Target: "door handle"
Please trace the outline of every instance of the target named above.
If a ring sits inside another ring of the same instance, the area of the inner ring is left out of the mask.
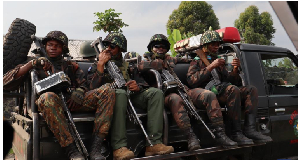
[[[285,108],[277,108],[276,110],[275,108],[275,112],[285,112]]]

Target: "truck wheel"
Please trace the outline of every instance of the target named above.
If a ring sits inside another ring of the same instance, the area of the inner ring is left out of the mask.
[[[31,47],[32,41],[30,36],[36,33],[36,26],[30,22],[26,20],[18,18],[16,18],[12,23],[8,31],[8,32],[5,36],[3,42],[3,72],[4,74],[8,71],[13,68],[17,65],[22,63],[23,62],[27,59],[27,55]]]

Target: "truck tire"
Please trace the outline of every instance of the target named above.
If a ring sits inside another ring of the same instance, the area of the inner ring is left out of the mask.
[[[29,51],[33,40],[31,40],[31,35],[35,34],[36,32],[36,26],[30,22],[26,20],[18,18],[16,18],[12,23],[9,29],[7,34],[5,36],[3,42],[3,72],[4,74],[8,71],[13,68],[17,65],[20,64],[26,60]]]

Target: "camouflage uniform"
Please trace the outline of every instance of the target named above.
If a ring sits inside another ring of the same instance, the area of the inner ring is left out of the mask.
[[[71,80],[71,90],[74,90],[76,88],[81,88],[85,92],[83,104],[82,106],[78,105],[72,108],[71,109],[68,102],[67,104],[71,111],[96,111],[95,115],[94,128],[93,134],[101,136],[107,135],[112,117],[113,111],[113,107],[115,100],[115,93],[109,87],[105,86],[89,91],[84,76],[84,72],[81,70],[76,62],[66,61],[65,61],[62,56],[54,58],[47,57],[49,61],[53,64],[56,72],[63,71],[68,75]],[[65,147],[74,142],[74,140],[69,131],[67,122],[62,107],[63,103],[56,93],[50,92],[46,92],[39,96],[36,102],[39,110],[42,114],[44,119],[62,147]],[[17,79],[14,78],[15,74],[20,70],[18,69],[28,62],[17,66],[13,69],[6,73],[3,78],[4,80],[4,87],[8,90],[13,90],[18,88],[25,80],[28,75],[28,73],[24,75]],[[45,45],[47,41],[52,39],[60,41],[64,43],[63,49],[65,54],[68,50],[67,45],[68,40],[62,32],[58,31],[51,31],[42,41]],[[39,68],[35,68],[38,74],[39,81],[47,77],[47,76],[44,70]],[[66,100],[69,101],[71,94],[65,91],[61,91],[66,94]]]
[[[228,82],[232,84],[225,87],[224,91],[217,95],[219,102],[222,106],[226,105],[228,109],[228,116],[235,120],[241,118],[241,102],[245,107],[245,113],[251,113],[255,112],[257,104],[257,97],[258,95],[257,90],[254,86],[238,87],[235,86],[241,86],[241,80],[238,74],[229,73],[225,67],[217,69],[221,82]],[[193,60],[190,65],[187,75],[187,79],[190,86],[194,88],[199,87],[204,88],[212,78],[211,73],[206,69],[206,65],[200,60]],[[209,61],[210,63],[217,58],[213,58]]]
[[[142,108],[147,111],[148,122],[147,123],[147,132],[151,141],[153,145],[162,143],[163,119],[163,93],[158,89],[149,86],[140,75],[137,71],[136,66],[129,66],[128,62],[123,61],[123,59],[118,58],[118,54],[110,59],[117,65],[122,72],[125,80],[128,81],[132,79],[136,81],[140,89],[140,92],[135,92],[130,94],[130,98],[132,102],[134,107]],[[111,143],[113,150],[117,150],[127,146],[126,125],[126,114],[128,102],[128,99],[126,91],[122,89],[116,89],[116,103],[114,109],[114,114],[112,123],[111,134]],[[106,70],[101,74],[97,69],[97,63],[94,63],[89,70],[88,76],[88,80],[91,88],[96,88],[102,84],[107,83],[111,83],[114,81]],[[122,51],[126,52],[127,48],[127,42],[125,37],[120,33],[110,33],[103,41],[104,46],[106,46],[110,43],[116,44],[120,47]],[[133,154],[130,150],[130,154],[134,155]],[[148,142],[146,145],[149,146]],[[114,154],[115,157],[115,151]]]
[[[229,147],[235,146],[237,144],[228,138],[224,136],[226,134],[222,131],[223,119],[220,106],[214,93],[210,91],[201,88],[189,89],[186,85],[185,87],[188,95],[191,99],[193,104],[200,109],[205,109],[209,118],[211,121],[214,128],[219,131],[217,136],[216,141],[224,146]],[[184,132],[188,135],[193,135],[195,136],[189,136],[188,143],[190,150],[193,150],[191,146],[197,146],[197,142],[196,144],[194,139],[190,137],[196,137],[193,132],[191,128],[190,120],[188,115],[184,107],[184,103],[182,98],[176,93],[172,93],[165,96],[165,106],[169,107],[176,122],[180,129],[186,132],[189,128],[189,133]],[[152,68],[160,72],[163,69],[168,69],[167,61],[170,66],[173,69],[178,62],[184,63],[188,63],[192,60],[188,59],[184,59],[179,57],[171,57],[167,54],[164,55],[154,54],[151,53],[152,47],[155,43],[151,40],[159,41],[156,43],[160,44],[162,42],[159,38],[162,35],[158,35],[158,38],[154,35],[151,39],[148,48],[149,52],[144,55],[147,60],[139,64],[139,69],[142,73]],[[164,44],[167,45],[166,41]]]
[[[217,98],[219,102],[222,106],[226,105],[228,109],[228,117],[230,121],[231,125],[231,138],[235,141],[240,145],[249,144],[253,144],[253,141],[251,139],[263,142],[266,142],[270,140],[268,137],[264,136],[259,133],[255,131],[255,116],[253,117],[257,112],[258,94],[256,87],[250,85],[246,86],[242,86],[242,81],[238,73],[234,74],[234,72],[228,72],[225,66],[222,66],[215,68],[219,77],[221,82],[227,82],[223,85],[215,86],[218,91]],[[213,78],[211,72],[207,70],[206,65],[201,58],[200,60],[193,60],[190,65],[187,75],[187,80],[189,85],[194,88],[199,87],[204,88]],[[207,60],[211,63],[217,59],[217,53],[213,53],[207,48],[210,43],[215,41],[222,42],[222,40],[217,32],[213,31],[207,31],[202,35],[200,43],[203,48],[207,50],[206,54],[208,55]],[[251,133],[247,132],[244,132],[247,137],[244,136],[241,132],[241,127],[240,123],[241,119],[241,108],[242,104],[245,108],[244,112],[245,116],[245,128],[251,128]]]

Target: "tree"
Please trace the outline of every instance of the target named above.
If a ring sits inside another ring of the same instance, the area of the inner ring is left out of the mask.
[[[179,30],[175,29],[172,31],[169,29],[167,29],[168,39],[169,43],[170,41],[170,46],[171,56],[174,57],[177,55],[177,54],[174,49],[174,47],[173,47],[176,42],[182,40],[181,35]]]
[[[167,23],[167,28],[173,30],[173,29],[177,29],[184,35],[190,34],[191,33],[195,35],[201,34],[205,32],[203,31],[211,26],[215,30],[220,28],[219,23],[219,21],[214,12],[211,5],[204,1],[182,1],[180,4],[178,9],[175,9],[169,17],[169,19]]]
[[[111,33],[112,32],[122,32],[121,28],[130,26],[121,21],[123,20],[118,18],[121,13],[117,13],[113,12],[116,10],[109,8],[111,9],[105,10],[104,14],[103,12],[99,13],[100,12],[96,12],[93,14],[99,18],[92,24],[95,24],[94,28],[93,26],[93,31],[98,31],[102,30],[106,33],[107,32]]]
[[[270,13],[266,12],[259,14],[259,11],[257,7],[253,5],[252,5],[247,8],[246,8],[244,12],[240,14],[239,19],[235,19],[234,25],[240,32],[240,33],[243,38],[243,43],[257,44],[264,45],[273,45],[275,44],[271,41],[276,30],[273,26],[273,21],[271,16]]]

